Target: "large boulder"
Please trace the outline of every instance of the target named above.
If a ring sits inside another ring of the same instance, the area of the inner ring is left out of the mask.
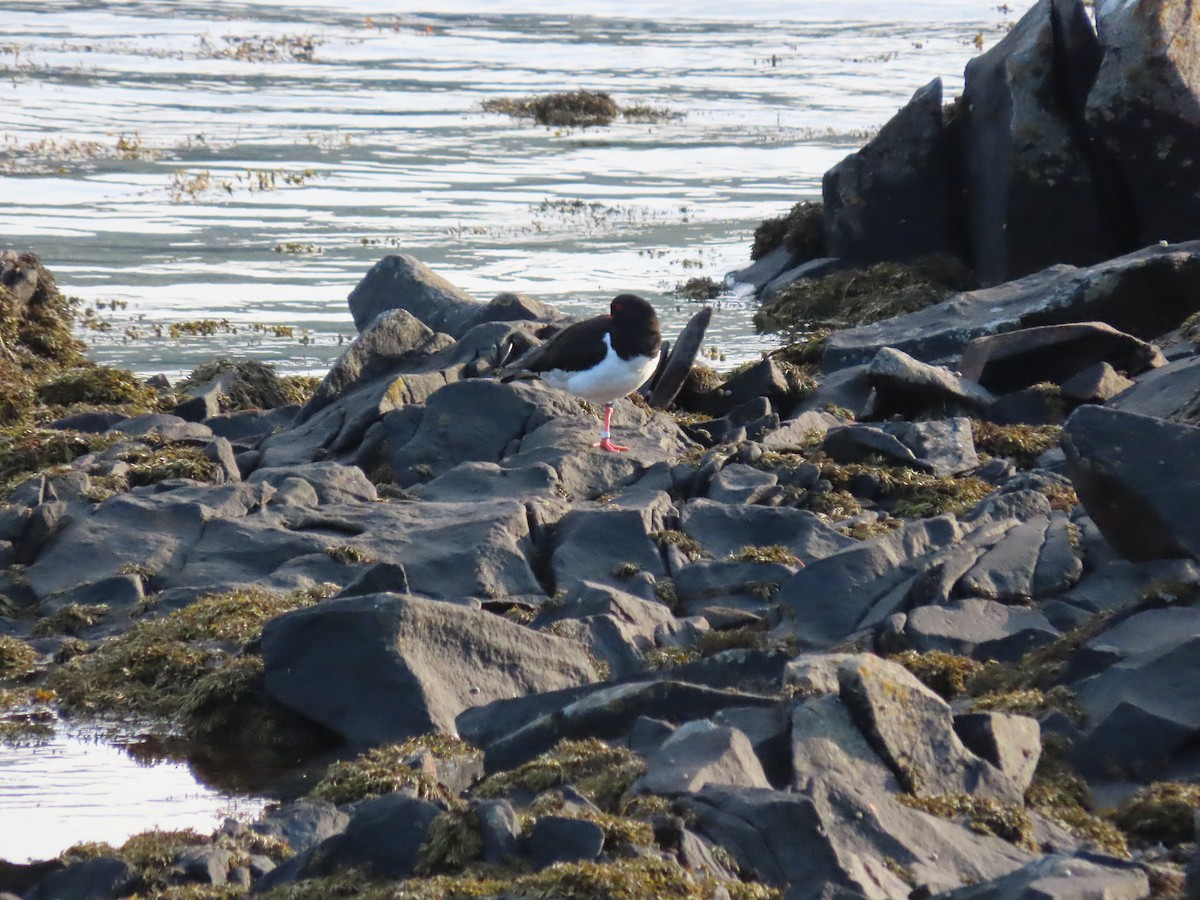
[[[1086,142],[1081,137],[1083,94],[1070,90],[1072,78],[1085,85],[1100,63],[1098,42],[1081,0],[1040,0],[995,47],[967,62],[962,103],[965,121],[964,157],[972,264],[982,283],[992,284],[1029,274],[1054,263],[1093,264],[1126,248],[1118,240],[1096,184]]]
[[[1200,236],[1200,185],[1195,166],[1200,154],[1200,69],[1195,62],[1200,54],[1200,23],[1192,0],[1107,0],[1096,4],[1096,19],[1104,57],[1087,102],[1086,117],[1094,138],[1115,161],[1131,208],[1128,219],[1140,243],[1190,240]]]
[[[595,672],[575,642],[529,630],[493,614],[440,602],[389,594],[380,594],[331,601],[280,616],[264,627],[262,646],[268,692],[278,701],[356,744],[375,744],[400,740],[433,731],[455,733],[454,718],[466,709],[500,699],[582,685],[595,679]]]
[[[393,309],[405,309],[432,330],[459,337],[476,321],[485,305],[471,297],[411,255],[388,255],[374,265],[349,295],[348,302],[357,330],[363,331],[382,314]]]
[[[823,175],[824,224],[829,255],[862,261],[901,260],[938,253],[963,256],[965,252],[959,195],[951,181],[956,161],[953,133],[943,126],[942,83],[939,77],[917,91],[909,102],[863,147]]]
[[[1075,412],[1064,427],[1062,445],[1067,457],[1068,472],[1082,504],[1108,541],[1128,559],[1139,560],[1189,556],[1200,560],[1200,482],[1180,475],[1194,470],[1194,462],[1200,452],[1200,428],[1100,407],[1084,406]]]

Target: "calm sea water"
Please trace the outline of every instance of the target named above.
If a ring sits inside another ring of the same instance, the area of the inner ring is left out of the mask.
[[[671,293],[678,283],[744,266],[755,224],[819,194],[820,176],[907,101],[915,89],[940,74],[953,96],[968,58],[998,40],[1023,9],[991,0],[724,2],[624,2],[459,0],[430,4],[338,0],[231,2],[216,0],[4,0],[0,53],[0,244],[37,251],[68,291],[86,300],[102,330],[90,332],[96,359],[174,376],[219,353],[273,360],[286,370],[322,372],[353,331],[344,298],[373,263],[388,252],[411,253],[482,300],[511,289],[590,315],[621,290],[641,292],[657,303],[671,333],[695,310]],[[662,107],[680,117],[650,125],[619,122],[605,128],[551,129],[480,110],[482,101],[579,88],[608,91],[620,104]],[[732,363],[757,356],[770,343],[754,336],[746,304],[724,302],[710,331],[711,344]],[[170,324],[205,319],[220,323],[210,337],[172,336]]]
[[[581,314],[597,312],[614,293],[632,289],[653,299],[672,334],[696,309],[671,293],[678,283],[744,266],[755,224],[819,193],[821,175],[936,75],[954,95],[966,60],[999,39],[1029,2],[1001,6],[989,0],[722,2],[687,0],[509,2],[445,0],[433,5],[359,0],[37,0],[4,0],[0,49],[0,246],[33,250],[91,310],[93,357],[140,371],[178,375],[219,353],[273,361],[286,371],[322,373],[353,332],[344,297],[377,259],[390,252],[411,253],[483,301],[503,290],[521,291]],[[0,859],[51,857],[77,840],[112,840],[152,827],[213,827],[230,808],[231,796],[201,785],[185,765],[136,763],[118,747],[63,733],[48,745],[0,748]],[[615,123],[602,129],[549,129],[480,110],[482,101],[580,88],[608,91],[620,104],[662,107],[679,116],[654,124]],[[746,304],[721,302],[708,337],[727,365],[757,356],[770,342],[754,336]],[[209,336],[179,335],[179,324],[206,319],[219,323]]]

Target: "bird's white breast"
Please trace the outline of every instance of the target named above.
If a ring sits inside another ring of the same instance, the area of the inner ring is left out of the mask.
[[[578,372],[555,369],[542,373],[542,378],[546,383],[597,404],[604,404],[625,396],[639,387],[649,379],[657,367],[659,354],[650,357],[636,356],[624,361],[612,348],[610,338],[607,334],[603,337],[607,350],[606,355],[597,367]]]

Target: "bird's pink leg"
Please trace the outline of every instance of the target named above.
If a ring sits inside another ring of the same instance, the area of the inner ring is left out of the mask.
[[[601,434],[601,440],[593,445],[603,450],[611,452],[622,452],[628,450],[628,447],[614,444],[610,438],[610,430],[611,420],[613,413],[613,402],[608,402],[605,407],[605,412],[603,428]]]

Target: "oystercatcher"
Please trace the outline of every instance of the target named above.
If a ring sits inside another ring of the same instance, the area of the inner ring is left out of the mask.
[[[501,380],[506,382],[520,377],[539,377],[550,385],[605,407],[603,428],[596,446],[605,451],[620,452],[629,448],[612,443],[610,431],[614,400],[625,396],[645,383],[655,371],[661,351],[661,335],[654,307],[643,298],[633,294],[620,294],[611,301],[609,315],[598,316],[570,325],[499,373]]]

